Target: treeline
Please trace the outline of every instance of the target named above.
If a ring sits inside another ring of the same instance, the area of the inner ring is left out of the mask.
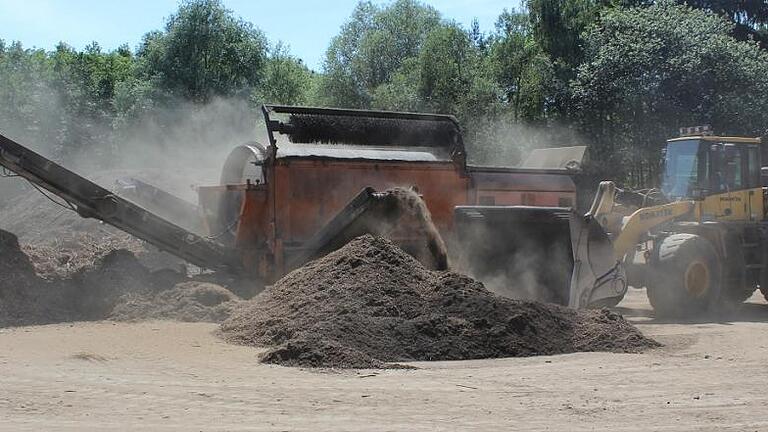
[[[441,16],[435,8],[415,0],[398,0],[382,6],[361,1],[327,48],[322,70],[314,72],[279,43],[270,42],[262,32],[224,7],[220,0],[185,0],[163,29],[147,33],[134,53],[127,45],[106,53],[95,42],[79,52],[63,43],[50,52],[0,40],[0,129],[21,139],[47,143],[61,159],[84,150],[103,156],[114,154],[134,130],[151,118],[158,135],[195,109],[222,99],[240,101],[248,112],[232,122],[256,122],[257,107],[261,102],[450,113],[460,119],[475,163],[513,164],[532,146],[589,144],[595,176],[619,179],[634,185],[651,185],[658,173],[661,145],[683,125],[711,124],[719,133],[761,136],[768,127],[768,5],[764,2],[737,2],[722,0],[528,0],[525,10],[503,10],[492,32],[482,32],[476,23],[466,28]]]

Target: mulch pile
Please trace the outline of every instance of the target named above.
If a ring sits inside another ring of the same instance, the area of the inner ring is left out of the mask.
[[[193,277],[187,277],[188,271],[198,270],[179,259],[119,230],[94,219],[85,219],[67,207],[66,203],[49,193],[44,194],[26,185],[26,192],[8,199],[0,211],[0,327],[32,325],[89,320],[130,320],[163,319],[194,321],[220,322],[226,318],[239,297],[225,288],[232,288],[249,295],[256,290],[253,286],[214,275],[197,274]],[[93,181],[107,188],[114,186],[117,178],[134,176],[170,189],[184,199],[193,200],[193,192],[182,176],[174,177],[165,172],[120,170],[99,172],[90,176]]]
[[[22,252],[16,235],[0,230],[0,327],[15,326],[29,324],[44,324],[54,322],[70,321],[74,319],[75,299],[68,298],[73,289],[68,284],[59,284],[39,277],[36,273],[35,268],[29,257]]]
[[[221,322],[230,316],[232,310],[241,299],[230,291],[221,286],[211,283],[195,281],[184,281],[170,289],[162,290],[152,296],[133,296],[124,298],[114,306],[109,316],[110,319],[121,321],[134,321],[150,319],[161,319],[188,322]]]
[[[577,311],[555,305],[513,300],[495,295],[477,281],[456,273],[431,271],[387,240],[366,235],[352,241],[344,247],[289,274],[254,299],[238,304],[231,317],[221,325],[220,335],[232,343],[269,348],[262,358],[262,362],[293,366],[347,368],[371,368],[388,367],[391,362],[470,359],[546,355],[584,351],[636,352],[657,346],[656,342],[645,337],[621,316],[607,310]]]
[[[169,319],[181,321],[193,321],[220,322],[226,318],[240,298],[223,287],[206,281],[198,281],[172,269],[151,271],[131,251],[123,249],[108,250],[106,244],[99,247],[84,245],[83,249],[92,253],[79,253],[87,258],[79,259],[77,268],[70,268],[71,261],[59,262],[43,254],[36,259],[46,258],[43,262],[52,266],[48,272],[42,274],[36,269],[48,267],[36,265],[20,246],[16,236],[0,229],[0,327],[19,326],[90,320],[130,320]],[[67,257],[66,253],[57,250],[52,256]]]
[[[111,251],[122,249],[130,250],[143,265],[153,270],[164,268],[180,268],[185,262],[117,229],[92,218],[83,218],[59,198],[48,192],[37,190],[27,184],[25,192],[11,198],[0,197],[6,204],[0,211],[0,229],[17,234],[22,249],[30,258],[38,274],[47,279],[68,278],[81,268],[89,266]],[[189,201],[194,201],[193,192],[189,186],[185,187],[182,179],[164,172],[127,170],[112,170],[93,173],[89,178],[104,187],[114,189],[117,179],[125,177],[135,177],[160,186]]]

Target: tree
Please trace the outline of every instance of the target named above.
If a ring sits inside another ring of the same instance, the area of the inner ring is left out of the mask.
[[[123,48],[111,53],[102,52],[97,43],[91,43],[81,53],[61,42],[53,52],[36,49],[25,49],[17,42],[3,48],[0,56],[0,122],[5,132],[54,157],[76,156],[78,151],[86,148],[102,154],[109,153],[112,144],[111,125],[115,112],[113,101],[116,91],[123,81],[130,79],[133,72],[133,59],[129,50]]]
[[[419,91],[419,84],[421,80],[421,65],[418,58],[410,58],[405,60],[399,69],[393,75],[389,81],[381,85],[375,89],[372,98],[372,107],[378,109],[401,111],[410,111],[414,112],[426,110],[422,96]]]
[[[768,122],[768,76],[764,73],[768,66],[768,55],[754,43],[737,41],[731,36],[732,24],[713,14],[665,1],[647,7],[608,10],[602,18],[601,25],[586,34],[585,63],[578,68],[578,76],[572,86],[574,101],[579,110],[578,118],[584,131],[594,139],[593,156],[614,169],[615,176],[630,175],[629,181],[639,185],[652,182],[658,175],[660,146],[683,125],[711,124],[719,134],[762,135]]]
[[[103,53],[98,43],[92,42],[81,53],[61,42],[51,57],[54,73],[51,85],[58,90],[60,104],[65,127],[61,134],[62,144],[67,147],[69,152],[80,149],[98,150],[103,156],[108,154],[112,145],[111,134],[112,119],[116,113],[113,99],[118,85],[132,77],[134,65],[132,55],[125,47],[111,53]]]
[[[235,17],[231,11],[224,8],[220,0],[186,0],[181,5],[177,13],[169,17],[164,32],[153,32],[146,35],[139,53],[145,78],[154,78],[164,89],[179,96],[203,103],[214,96],[248,95],[261,81],[266,61],[266,37],[251,24]]]
[[[467,33],[454,24],[439,27],[431,32],[426,39],[419,57],[420,71],[419,93],[426,106],[430,107],[433,111],[447,113],[456,113],[460,99],[468,92],[472,79],[474,61],[471,41]]]
[[[488,67],[504,93],[504,98],[510,109],[513,118],[527,121],[544,119],[547,109],[546,102],[554,72],[552,63],[533,36],[532,27],[527,13],[504,10],[496,24],[496,35],[491,39]]]
[[[417,56],[429,32],[440,24],[440,15],[435,9],[414,0],[398,0],[382,9],[369,2],[362,2],[357,5],[350,19],[342,28],[341,33],[333,38],[327,52],[324,67],[325,76],[321,84],[321,93],[326,104],[337,106],[360,107],[370,106],[375,89],[390,80],[407,59]]]
[[[734,24],[732,33],[735,38],[743,41],[751,38],[757,40],[763,48],[768,48],[768,33],[766,27],[768,24],[768,2],[757,0],[678,0],[678,3],[687,5],[696,8],[707,10],[726,18]]]
[[[583,32],[596,22],[602,9],[615,3],[621,4],[622,0],[613,1],[609,0],[528,0],[527,4],[533,33],[539,45],[556,63],[561,63],[563,72],[571,70],[580,64],[583,56],[582,37]]]
[[[254,94],[255,99],[262,102],[295,105],[304,105],[308,102],[314,74],[305,66],[301,60],[290,55],[286,46],[278,43],[273,49],[266,63],[263,80]]]
[[[39,150],[59,151],[61,147],[60,135],[62,130],[62,121],[56,89],[50,85],[53,74],[52,64],[45,51],[40,49],[25,49],[19,41],[7,44],[0,42],[0,89],[0,127],[4,133],[29,143]]]
[[[548,57],[553,74],[548,97],[550,109],[562,118],[569,118],[573,109],[569,104],[570,100],[568,90],[569,82],[575,78],[576,69],[584,61],[583,40],[582,35],[590,28],[598,23],[601,11],[608,8],[621,7],[626,4],[643,0],[528,0],[527,4],[534,38],[543,56]],[[539,58],[539,64],[544,59]]]

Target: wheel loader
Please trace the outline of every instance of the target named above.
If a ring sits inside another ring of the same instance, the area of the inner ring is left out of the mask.
[[[747,299],[758,289],[768,296],[768,224],[766,220],[766,181],[761,175],[761,142],[759,138],[715,136],[707,126],[681,129],[681,136],[667,141],[660,189],[634,191],[618,189],[612,181],[601,182],[590,210],[582,217],[561,209],[485,208],[457,208],[465,219],[476,218],[474,230],[468,235],[490,246],[481,254],[474,255],[475,267],[482,266],[489,272],[507,272],[512,266],[499,261],[519,253],[532,253],[531,243],[551,250],[541,255],[541,261],[554,260],[552,272],[545,282],[555,286],[576,286],[580,255],[575,252],[586,233],[612,244],[612,248],[589,254],[589,262],[598,277],[595,286],[599,286],[601,271],[610,269],[610,262],[623,267],[627,283],[636,287],[646,287],[650,303],[659,315],[678,316],[695,314]],[[497,238],[498,227],[506,224],[515,232]],[[605,296],[602,305],[611,305],[622,298],[618,296]],[[593,299],[584,299],[581,304],[599,304]],[[553,248],[567,251],[566,255],[553,253]]]
[[[608,232],[615,233],[615,246],[617,257],[622,257],[633,286],[646,286],[650,303],[660,315],[688,315],[744,301],[758,288],[767,294],[768,226],[766,219],[766,190],[761,177],[762,155],[760,138],[714,136],[708,126],[681,129],[681,136],[667,141],[660,189],[633,193],[615,193],[615,187],[609,183],[601,184],[592,212]]]

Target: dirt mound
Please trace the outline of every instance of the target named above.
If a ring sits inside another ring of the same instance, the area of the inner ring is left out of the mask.
[[[130,321],[150,319],[169,319],[188,322],[220,322],[229,317],[234,306],[240,299],[230,291],[218,285],[202,282],[189,281],[178,284],[171,289],[162,291],[153,296],[140,296],[133,298],[129,298],[115,306],[109,316],[111,320]]]
[[[164,268],[178,268],[183,265],[183,261],[159,250],[134,237],[95,219],[84,218],[70,208],[64,201],[50,193],[16,179],[26,191],[8,200],[0,210],[0,228],[17,234],[23,250],[31,259],[38,273],[47,279],[68,277],[81,268],[93,263],[112,250],[127,249],[134,253],[144,266],[154,270]],[[111,170],[93,173],[89,178],[105,188],[114,189],[117,179],[125,177],[136,177],[160,185],[187,200],[195,201],[193,190],[180,176],[149,170]]]
[[[12,234],[0,230],[0,327],[46,324],[61,322],[110,319],[117,320],[168,319],[184,321],[201,321],[220,322],[228,317],[233,307],[240,299],[222,286],[191,279],[181,273],[170,270],[151,271],[130,251],[121,249],[115,250],[100,249],[100,257],[77,262],[83,266],[66,273],[68,277],[58,277],[59,272],[53,272],[44,278],[35,273],[35,265],[19,246],[18,239]]]
[[[42,242],[21,244],[21,249],[29,258],[33,265],[37,274],[46,279],[56,279],[69,278],[82,269],[92,267],[111,252],[118,250],[126,250],[132,253],[143,266],[151,270],[170,269],[185,269],[180,259],[159,251],[130,235],[120,232],[104,234],[96,233],[80,232],[71,233],[69,237],[57,238]]]
[[[18,284],[17,279],[27,280],[35,277],[35,269],[30,260],[21,250],[17,236],[11,233],[0,230],[0,273],[5,276],[0,281],[5,286],[12,286]]]
[[[389,241],[363,235],[342,248],[291,273],[253,300],[241,304],[229,319],[222,324],[220,333],[226,340],[240,344],[270,347],[261,361],[292,366],[365,368],[383,366],[389,362],[428,360],[450,360],[557,354],[581,351],[604,351],[633,352],[658,345],[647,338],[619,315],[606,310],[581,312],[558,306],[513,300],[497,296],[472,279],[455,273],[430,271]]]
[[[0,229],[0,327],[28,324],[41,324],[69,320],[73,318],[71,302],[67,298],[69,287],[39,278],[31,261],[21,250],[16,236]]]
[[[151,272],[138,261],[134,254],[126,250],[115,250],[108,253],[96,262],[80,270],[67,282],[73,286],[78,302],[78,311],[82,320],[95,320],[107,318],[116,306],[128,298],[135,297],[148,297],[153,295],[156,289],[163,289],[162,285],[157,287]]]

